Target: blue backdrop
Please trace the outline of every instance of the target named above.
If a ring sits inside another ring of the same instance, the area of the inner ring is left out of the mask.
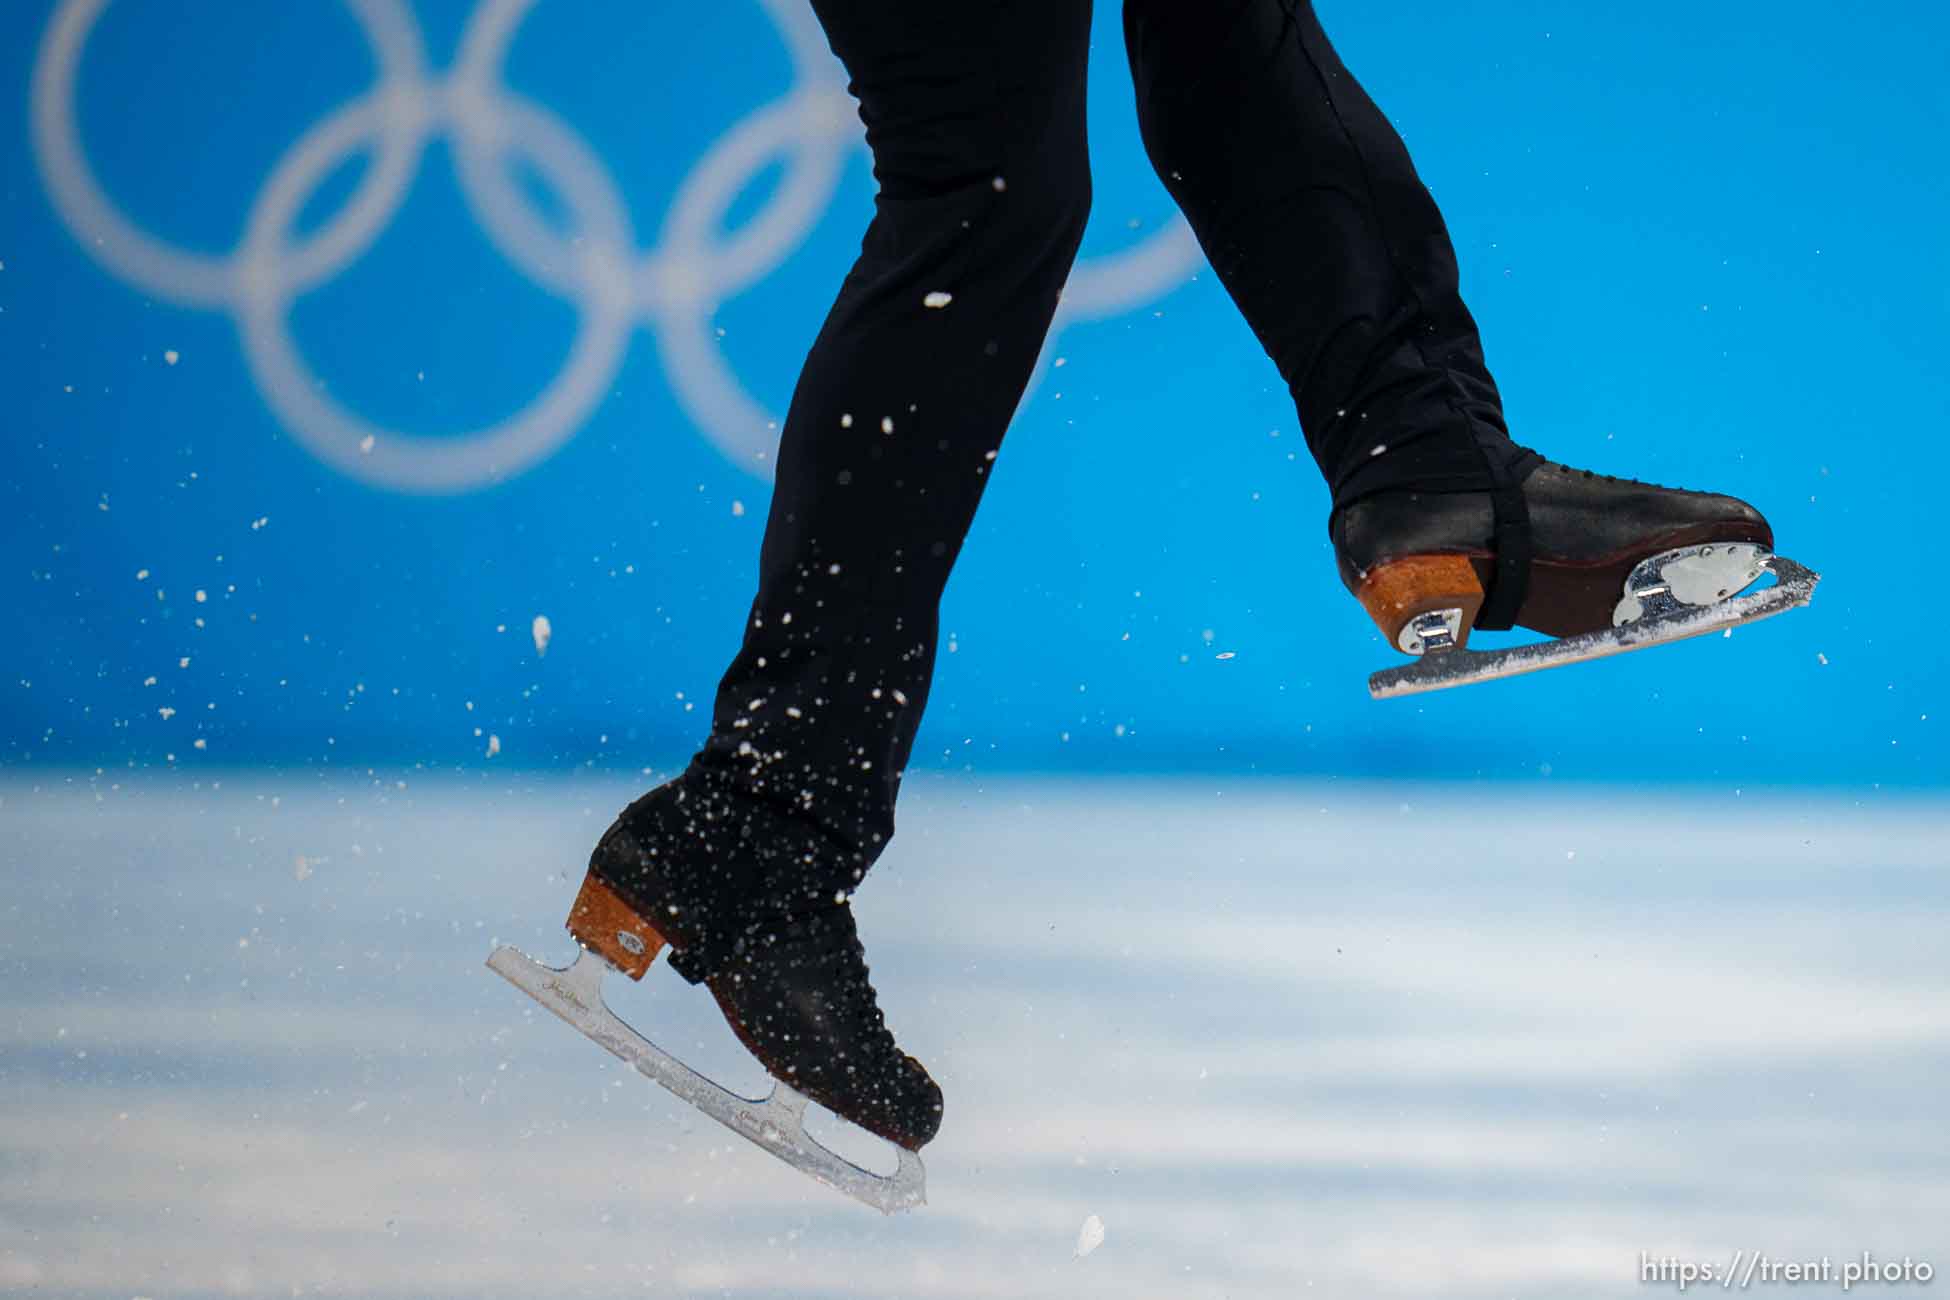
[[[0,64],[0,393],[4,393],[4,757],[11,764],[489,763],[541,766],[665,764],[689,752],[742,624],[767,498],[769,428],[869,214],[872,181],[838,71],[799,0],[692,5],[310,3],[270,5],[12,4]],[[1098,200],[1082,266],[950,592],[940,679],[916,761],[1001,769],[1185,767],[1410,775],[1942,785],[1950,769],[1932,530],[1947,478],[1945,60],[1950,22],[1942,5],[1891,2],[1848,15],[1800,3],[1320,3],[1328,31],[1402,131],[1446,213],[1516,435],[1556,459],[1642,478],[1740,493],[1769,511],[1784,550],[1827,574],[1814,608],[1734,636],[1415,701],[1370,702],[1364,674],[1395,660],[1335,579],[1320,487],[1280,381],[1189,244],[1139,151],[1113,3],[1101,6],[1091,106]]]

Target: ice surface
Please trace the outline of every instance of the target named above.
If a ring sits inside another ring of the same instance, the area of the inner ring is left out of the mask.
[[[889,1023],[947,1091],[943,1135],[927,1148],[929,1207],[888,1220],[787,1169],[635,1075],[480,965],[496,941],[566,959],[562,922],[591,844],[637,783],[539,779],[496,762],[487,775],[442,783],[411,772],[133,783],[127,773],[0,783],[0,1293],[77,1297],[325,1294],[352,1299],[678,1295],[773,1297],[1638,1297],[1640,1251],[1950,1255],[1950,1144],[1941,1097],[1950,1055],[1950,807],[1876,796],[1715,797],[1529,785],[1476,790],[1197,780],[1074,785],[908,776],[899,838],[854,901]],[[702,993],[659,969],[608,994],[617,1012],[726,1086],[757,1094],[766,1085]],[[1119,1231],[1082,1266],[1065,1249],[1091,1214]]]

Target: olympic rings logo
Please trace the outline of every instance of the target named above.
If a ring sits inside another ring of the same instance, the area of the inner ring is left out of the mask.
[[[508,49],[535,0],[483,0],[468,19],[452,69],[435,76],[407,0],[344,0],[377,59],[377,84],[306,130],[277,163],[253,202],[239,246],[223,257],[184,251],[150,236],[114,206],[91,171],[76,123],[75,92],[81,52],[110,0],[62,0],[41,41],[31,90],[33,147],[53,204],[83,248],[114,274],[162,300],[231,314],[254,381],[275,416],[323,462],[366,484],[405,491],[459,492],[507,480],[554,453],[583,425],[620,370],[628,341],[639,322],[652,330],[673,392],[696,424],[735,465],[764,474],[776,441],[776,419],[750,395],[722,352],[711,321],[718,307],[770,273],[804,240],[837,189],[848,152],[863,140],[844,78],[804,0],[759,0],[789,52],[794,83],[781,98],[755,110],[716,141],[679,187],[654,247],[640,252],[626,204],[602,162],[565,122],[501,81]],[[395,216],[435,138],[449,140],[464,201],[494,247],[531,280],[577,307],[577,333],[563,367],[526,408],[491,426],[437,438],[377,427],[328,396],[291,337],[290,306],[361,258]],[[1079,263],[1065,290],[1058,321],[1118,316],[1184,280],[1199,259],[1190,231],[1179,221],[1130,250]],[[298,238],[296,221],[321,184],[346,162],[366,152],[372,156],[352,197],[313,233]],[[553,188],[577,227],[574,239],[560,233],[514,179],[509,162],[524,162]],[[728,209],[755,176],[778,159],[784,171],[765,208],[732,233],[723,228]]]

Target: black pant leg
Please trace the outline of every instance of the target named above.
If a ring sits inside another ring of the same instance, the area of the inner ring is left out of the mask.
[[[1340,61],[1306,0],[1125,0],[1124,21],[1143,138],[1153,165],[1190,222],[1217,273],[1290,387],[1307,440],[1338,505],[1392,485],[1458,491],[1492,487],[1490,460],[1512,463],[1498,392],[1486,365],[1475,324],[1460,296],[1456,259],[1443,221],[1398,135]]]
[[[873,154],[880,193],[862,249],[807,359],[784,424],[755,597],[741,650],[719,685],[710,738],[677,784],[688,793],[687,810],[669,820],[675,850],[714,859],[732,896],[850,890],[892,836],[895,798],[929,691],[936,652],[938,602],[1050,323],[1085,226],[1090,198],[1084,110],[1090,0],[1021,0],[973,5],[894,0],[813,0],[832,47],[847,67]],[[749,863],[763,860],[763,881],[752,881]]]

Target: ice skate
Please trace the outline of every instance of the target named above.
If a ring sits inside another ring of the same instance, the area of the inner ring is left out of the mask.
[[[1376,698],[1441,689],[1593,659],[1725,629],[1807,604],[1819,575],[1773,552],[1773,532],[1757,509],[1730,496],[1671,489],[1541,461],[1520,478],[1520,491],[1455,493],[1389,492],[1365,498],[1337,511],[1329,526],[1343,578],[1391,645],[1419,661],[1371,675],[1368,688]],[[1512,626],[1543,632],[1553,640],[1484,652],[1467,649],[1471,629]],[[1743,594],[1770,571],[1775,585]]]
[[[601,1045],[686,1101],[796,1168],[854,1198],[889,1213],[925,1203],[925,1171],[916,1152],[939,1130],[942,1093],[919,1063],[899,1051],[876,1003],[849,904],[833,897],[731,912],[710,906],[641,844],[626,812],[600,843],[566,924],[583,950],[571,968],[548,968],[507,946],[496,951],[488,964]],[[665,1053],[610,1012],[599,993],[603,975],[611,968],[639,981],[666,947],[673,970],[709,989],[736,1035],[776,1080],[766,1098],[749,1098],[730,1092]],[[802,1118],[809,1100],[896,1145],[899,1165],[893,1175],[879,1176],[846,1160],[806,1135]]]

